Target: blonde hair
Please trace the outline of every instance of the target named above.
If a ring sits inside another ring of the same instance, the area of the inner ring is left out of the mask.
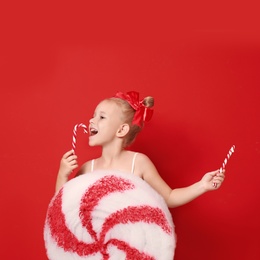
[[[135,113],[136,112],[126,100],[120,98],[114,97],[107,99],[113,101],[117,104],[117,105],[121,107],[124,118],[123,117],[124,122],[128,124],[130,128],[129,132],[127,134],[124,139],[123,146],[124,147],[126,147],[132,144],[134,141],[137,135],[142,129],[144,124],[142,122],[142,126],[141,127],[132,123]],[[145,97],[142,102],[144,106],[148,108],[152,108],[154,105],[154,98],[150,96]]]

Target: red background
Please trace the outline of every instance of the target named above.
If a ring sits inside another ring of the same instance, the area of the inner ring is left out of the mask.
[[[83,4],[79,2],[56,4],[25,2],[1,4],[1,84],[1,174],[0,187],[1,209],[0,221],[1,259],[46,259],[43,238],[43,227],[48,204],[54,192],[55,181],[60,159],[63,153],[71,148],[72,129],[76,123],[87,123],[97,103],[104,98],[112,95],[117,91],[138,90],[142,96],[151,95],[155,98],[155,112],[152,121],[148,123],[132,148],[147,154],[154,162],[162,176],[172,188],[188,185],[200,179],[204,173],[220,167],[231,145],[236,144],[236,150],[227,167],[227,176],[224,184],[220,190],[207,194],[184,206],[171,210],[176,227],[178,239],[175,260],[198,259],[259,259],[259,206],[260,156],[259,91],[260,35],[258,28],[258,7],[249,0],[246,6],[228,1],[211,4],[206,1],[185,2],[181,4],[161,2],[159,6],[150,2],[113,3]],[[98,155],[99,149],[88,148],[86,136],[78,134],[78,155],[80,163]]]

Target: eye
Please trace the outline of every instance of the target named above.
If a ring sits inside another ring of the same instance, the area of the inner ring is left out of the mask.
[[[100,119],[105,119],[105,117],[104,116],[100,116]]]

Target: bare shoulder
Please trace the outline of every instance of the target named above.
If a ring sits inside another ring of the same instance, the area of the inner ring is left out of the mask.
[[[148,164],[152,163],[152,162],[148,156],[142,153],[137,153],[137,156],[136,161],[137,159],[139,163],[148,163]]]
[[[160,194],[161,194],[163,198],[164,198],[166,202],[172,189],[169,186],[162,178],[156,168],[154,164],[149,157],[144,154],[139,153],[136,159],[138,164],[138,173],[141,178],[145,181],[154,189]]]
[[[142,153],[138,153],[136,159],[136,168],[138,175],[144,179],[148,177],[146,176],[152,174],[157,173],[157,171],[153,163],[150,158],[146,155]]]
[[[131,161],[136,155],[135,161],[138,163],[142,162],[140,163],[142,163],[150,161],[149,157],[142,153],[133,151],[127,151],[125,154],[128,156],[124,158],[128,161]]]

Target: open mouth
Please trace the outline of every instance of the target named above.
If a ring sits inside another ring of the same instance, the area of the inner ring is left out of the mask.
[[[97,134],[98,132],[96,129],[92,128],[90,128],[90,136],[93,136]]]

